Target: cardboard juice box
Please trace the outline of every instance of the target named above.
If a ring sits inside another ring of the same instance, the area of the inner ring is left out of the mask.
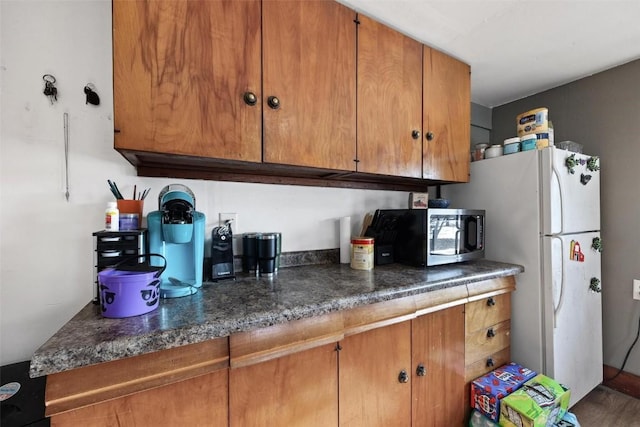
[[[500,367],[485,375],[474,380],[471,385],[471,398],[470,402],[471,406],[493,421],[498,422],[500,413],[500,400],[517,389],[528,380],[534,377],[536,373],[515,363],[511,362]]]
[[[551,426],[558,422],[565,414],[569,404],[570,394],[569,390],[551,378],[541,374],[528,381],[518,390],[502,399],[500,410],[500,425],[509,427],[513,426],[526,427],[540,427]]]

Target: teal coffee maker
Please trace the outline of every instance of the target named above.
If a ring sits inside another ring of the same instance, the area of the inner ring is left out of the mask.
[[[205,229],[205,214],[195,210],[195,196],[189,188],[180,184],[172,184],[163,188],[159,195],[159,210],[151,212],[147,215],[147,222],[150,253],[163,255],[166,260],[166,268],[161,275],[160,296],[164,298],[173,298],[195,294],[202,285]],[[151,257],[152,266],[160,262],[159,257]]]

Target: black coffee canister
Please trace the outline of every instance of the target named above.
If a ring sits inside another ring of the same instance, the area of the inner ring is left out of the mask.
[[[264,234],[271,234],[275,235],[276,241],[276,257],[275,272],[277,272],[280,266],[281,249],[282,241],[282,233],[280,232],[270,232]]]
[[[258,237],[261,235],[258,233],[249,233],[243,235],[243,271],[252,274],[258,274]]]
[[[274,233],[263,233],[258,236],[258,267],[260,275],[269,277],[273,275],[276,271],[277,243],[277,235]]]

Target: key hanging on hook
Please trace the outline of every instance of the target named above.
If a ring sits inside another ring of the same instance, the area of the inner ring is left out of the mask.
[[[53,85],[56,81],[55,77],[50,74],[43,75],[43,79],[45,83],[45,87],[43,93],[49,98],[52,105],[53,105],[54,101],[57,101],[57,88]]]
[[[86,95],[86,104],[96,105],[96,106],[100,104],[100,99],[98,95],[95,91],[95,86],[91,83],[87,83],[84,88],[84,92]]]

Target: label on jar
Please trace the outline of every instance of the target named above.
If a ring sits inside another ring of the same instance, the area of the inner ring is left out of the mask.
[[[119,220],[119,225],[120,231],[129,231],[138,229],[139,223],[138,214],[133,214],[130,213],[126,214],[121,214]]]
[[[358,237],[356,238],[352,238],[351,243],[351,268],[362,270],[372,270],[374,265],[374,239],[366,237]]]

